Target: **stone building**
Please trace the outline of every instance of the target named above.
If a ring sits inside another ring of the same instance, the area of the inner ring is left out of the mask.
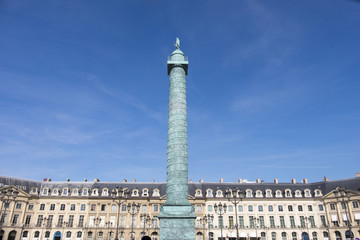
[[[242,240],[298,240],[302,239],[321,240],[337,240],[351,238],[350,230],[355,238],[359,238],[360,214],[360,174],[353,178],[331,181],[325,178],[322,182],[308,183],[306,179],[299,183],[294,179],[288,183],[280,183],[276,178],[272,184],[261,181],[251,182],[239,180],[235,182],[222,182],[212,183],[200,181],[196,183],[190,181],[188,185],[189,191],[189,201],[194,207],[197,218],[195,221],[196,239],[221,239],[221,232],[223,238],[234,239],[238,236]],[[166,183],[143,183],[126,181],[113,183],[101,182],[97,179],[91,182],[72,182],[68,180],[64,182],[54,182],[49,179],[38,181],[6,177],[0,177],[1,206],[0,213],[0,240],[4,239],[41,240],[45,239],[58,240],[62,239],[71,240],[104,240],[123,239],[140,239],[144,235],[151,236],[153,240],[158,240],[159,230],[159,222],[157,217],[166,199]],[[236,205],[228,200],[226,193],[230,189],[241,190],[244,195],[231,195],[230,200],[238,199]],[[226,211],[219,217],[220,205],[227,206]],[[128,197],[120,196],[120,189],[129,191]]]

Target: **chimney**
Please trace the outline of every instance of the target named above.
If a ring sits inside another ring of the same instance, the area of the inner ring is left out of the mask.
[[[308,182],[307,178],[305,178],[304,180],[303,178],[303,183],[307,184]]]
[[[354,175],[357,177],[360,177],[360,172],[358,172]]]
[[[67,178],[67,182],[70,182],[70,178]]]
[[[48,178],[48,182],[51,182],[51,178]]]
[[[100,181],[97,177],[96,179],[95,177],[94,182],[100,182]]]
[[[324,176],[323,181],[326,182],[328,181],[328,177]]]
[[[203,183],[203,179],[200,179],[199,182],[202,183]]]
[[[221,177],[219,182],[222,183],[223,183],[223,177],[222,179]]]
[[[258,179],[257,177],[256,182],[256,183],[260,183],[261,182],[259,177]]]
[[[152,183],[156,182],[154,181],[156,180],[152,179]]]
[[[242,183],[243,182],[241,178],[239,178],[238,181],[238,183]]]
[[[84,178],[84,182],[87,182],[87,178]]]
[[[43,182],[46,182],[47,180],[47,178],[43,178]]]
[[[127,182],[127,180],[125,179],[123,179],[123,182]]]
[[[290,181],[294,184],[296,184],[296,179],[294,178]]]
[[[193,182],[191,178],[189,181],[189,183],[192,183]]]
[[[136,181],[135,177],[133,180],[134,184]]]
[[[278,179],[276,177],[274,180],[275,185],[276,184],[278,184]]]

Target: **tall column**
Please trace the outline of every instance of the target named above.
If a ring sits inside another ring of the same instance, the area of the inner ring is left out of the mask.
[[[170,77],[169,104],[168,135],[167,158],[167,178],[166,201],[159,214],[160,224],[160,240],[195,240],[195,220],[196,216],[194,212],[194,207],[188,202],[188,163],[187,140],[187,120],[186,97],[186,78],[188,67],[188,62],[180,48],[180,43],[177,38],[175,47],[178,48],[172,53],[167,62],[168,70]]]

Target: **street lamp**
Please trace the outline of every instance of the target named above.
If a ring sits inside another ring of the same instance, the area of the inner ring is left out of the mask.
[[[145,213],[144,214],[140,214],[141,219],[143,219],[144,224],[143,231],[144,237],[146,234],[146,225],[149,224],[147,223],[151,221],[151,219],[149,215],[150,214]]]
[[[212,225],[209,225],[213,222],[214,216],[210,214],[208,214],[204,216],[203,219],[203,220],[205,224],[208,223],[208,239],[210,240],[210,226]]]
[[[215,202],[214,206],[215,214],[216,212],[219,216],[219,218],[223,218],[222,217],[227,210],[227,206],[225,203],[224,206],[221,202],[217,205]],[[220,225],[221,231],[221,239],[223,239],[223,224]]]
[[[97,234],[97,229],[99,225],[101,222],[101,218],[100,217],[96,217],[95,219],[94,217],[95,232],[95,240],[97,240],[98,239]]]
[[[251,219],[253,226],[254,224],[254,226],[256,230],[256,239],[258,239],[258,235],[257,231],[258,223],[260,222],[260,218],[254,217]]]
[[[113,189],[112,193],[111,193],[113,200],[117,205],[118,209],[117,214],[117,220],[116,231],[115,240],[118,240],[119,221],[120,210],[121,204],[125,203],[126,202],[129,195],[129,190],[127,189],[124,190],[121,188],[117,190]]]
[[[344,208],[347,221],[346,221],[348,226],[349,236],[351,239],[352,240],[354,238],[351,227],[350,217],[348,214],[348,202],[350,202],[351,194],[347,189],[338,187],[334,190],[334,194],[338,202],[339,201],[340,201]],[[346,196],[347,200],[345,198]]]
[[[245,196],[244,197],[244,192],[241,190],[235,188],[233,189],[228,189],[226,192],[226,198],[228,198],[229,199],[227,200],[235,205],[235,209],[236,225],[236,230],[237,238],[235,239],[239,240],[238,220],[237,213],[237,204],[240,203]]]
[[[134,201],[131,205],[129,202],[127,206],[128,210],[128,214],[129,212],[131,216],[131,240],[135,239],[134,238],[133,234],[134,234],[133,230],[134,226],[134,216],[138,214],[140,209],[140,204],[138,203],[137,205]]]
[[[18,197],[19,192],[18,190],[14,190],[10,188],[6,190],[4,188],[1,192],[0,199],[2,203],[1,205],[0,212],[1,217],[0,222],[0,230],[1,230],[4,219],[4,215],[5,215],[7,206],[6,205],[10,206],[10,204],[12,201],[16,201],[17,195]],[[4,206],[4,214],[1,213]]]

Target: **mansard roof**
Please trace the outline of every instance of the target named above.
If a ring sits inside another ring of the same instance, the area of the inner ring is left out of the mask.
[[[206,191],[210,189],[215,193],[217,190],[221,190],[224,194],[228,188],[237,188],[245,191],[249,189],[254,193],[259,190],[263,193],[268,189],[275,193],[275,191],[279,190],[283,192],[289,188],[293,193],[299,189],[302,193],[307,189],[310,189],[312,195],[317,189],[321,191],[323,195],[327,194],[337,187],[347,188],[347,189],[360,192],[360,177],[353,178],[330,181],[325,181],[310,183],[267,183],[263,182],[259,183],[245,183],[217,182],[219,183],[203,182],[195,183],[191,182],[188,184],[189,188],[189,195],[194,196],[197,190],[201,190],[202,196],[206,197]],[[134,182],[100,182],[96,181],[92,182],[54,182],[23,179],[12,177],[0,176],[0,187],[11,186],[15,186],[27,193],[30,193],[31,189],[35,188],[38,190],[37,195],[43,188],[54,189],[62,189],[66,188],[70,189],[77,189],[81,190],[86,188],[91,190],[95,189],[99,189],[100,193],[105,187],[110,191],[116,188],[126,188],[131,191],[137,188],[140,192],[145,188],[149,190],[150,196],[154,189],[158,189],[160,192],[160,196],[166,195],[166,183],[162,183],[150,182],[146,183]]]

